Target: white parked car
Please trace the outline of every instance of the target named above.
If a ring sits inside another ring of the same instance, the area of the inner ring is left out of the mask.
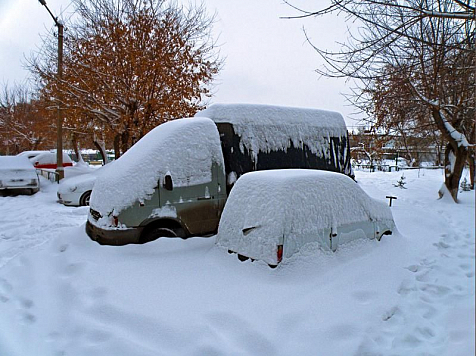
[[[90,196],[97,177],[107,167],[104,166],[99,168],[95,168],[91,172],[77,175],[61,180],[58,186],[57,194],[58,198],[58,202],[68,206],[89,206]],[[107,165],[108,167],[112,162]]]
[[[0,191],[13,191],[16,193],[26,192],[32,194],[38,192],[40,185],[39,178],[35,169],[27,157],[17,156],[0,156]]]
[[[355,181],[343,174],[323,171],[291,169],[263,171],[248,173],[239,178],[231,191],[220,220],[216,243],[230,252],[237,253],[241,261],[248,258],[262,260],[270,265],[274,266],[299,251],[302,246],[309,243],[317,243],[320,248],[335,251],[340,244],[361,238],[375,239],[380,241],[383,235],[391,234],[395,226],[390,208],[384,203],[369,197]]]

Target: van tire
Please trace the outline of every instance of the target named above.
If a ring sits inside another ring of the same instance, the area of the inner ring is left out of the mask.
[[[143,233],[140,240],[140,243],[145,243],[156,240],[160,237],[180,237],[184,239],[185,238],[185,234],[182,228],[173,228],[159,227],[155,227]]]
[[[91,191],[86,191],[81,197],[79,202],[81,206],[89,206],[90,197],[91,195]]]

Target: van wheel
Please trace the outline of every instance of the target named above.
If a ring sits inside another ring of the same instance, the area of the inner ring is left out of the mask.
[[[156,227],[144,233],[140,240],[141,243],[144,243],[156,240],[160,237],[180,237],[184,239],[185,238],[185,234],[183,230],[184,229],[178,228],[174,229],[170,228],[160,227]]]
[[[80,201],[80,205],[83,206],[89,206],[90,199],[91,193],[91,191],[87,191],[81,196]]]

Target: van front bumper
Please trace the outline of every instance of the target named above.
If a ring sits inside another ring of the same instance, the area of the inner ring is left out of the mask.
[[[129,244],[132,243],[139,243],[141,234],[143,229],[142,227],[125,229],[102,229],[94,225],[87,221],[86,226],[86,232],[90,238],[100,244],[107,245],[116,245],[116,246]]]

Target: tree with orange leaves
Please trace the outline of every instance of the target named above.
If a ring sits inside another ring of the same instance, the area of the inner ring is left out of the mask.
[[[180,117],[190,116],[203,107],[203,99],[210,95],[210,84],[220,69],[221,63],[210,35],[213,18],[208,17],[203,6],[184,8],[165,0],[73,0],[77,10],[75,22],[67,26],[63,64],[63,81],[58,84],[55,69],[55,44],[49,41],[42,52],[30,60],[30,67],[38,79],[47,97],[55,97],[55,93],[61,90],[62,105],[66,109],[65,128],[78,131],[87,131],[90,137],[101,137],[114,147],[117,157],[158,124]]]

